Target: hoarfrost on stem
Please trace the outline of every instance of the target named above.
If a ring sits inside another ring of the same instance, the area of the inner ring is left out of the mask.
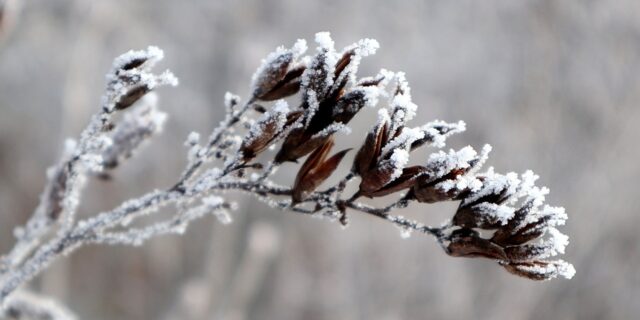
[[[381,70],[376,76],[358,78],[357,71],[362,59],[376,52],[379,46],[377,40],[365,39],[348,46],[338,54],[328,31],[316,34],[317,51],[309,56],[303,56],[307,50],[306,40],[299,40],[290,48],[279,47],[265,58],[252,77],[249,99],[244,102],[236,94],[226,93],[224,97],[225,117],[204,141],[196,131],[186,137],[187,163],[182,173],[171,187],[154,190],[81,220],[76,217],[85,182],[92,177],[108,178],[110,172],[132,157],[144,143],[161,131],[167,116],[157,108],[157,97],[151,92],[160,86],[174,86],[179,83],[170,71],[153,74],[152,69],[164,56],[162,50],[152,46],[145,50],[128,52],[115,59],[106,77],[107,84],[100,109],[76,140],[68,139],[59,162],[47,171],[47,182],[40,203],[26,224],[15,231],[16,245],[0,259],[0,305],[9,311],[18,288],[47,268],[51,262],[87,244],[140,245],[156,236],[183,233],[193,221],[212,215],[225,225],[232,221],[230,212],[235,206],[225,200],[224,195],[228,190],[246,193],[275,208],[338,222],[345,226],[349,223],[348,214],[355,212],[379,218],[400,228],[403,238],[414,233],[433,236],[448,255],[459,257],[479,257],[491,259],[513,274],[537,280],[547,280],[560,276],[570,279],[575,273],[573,266],[564,260],[545,260],[564,252],[570,240],[556,228],[568,220],[563,208],[543,205],[549,189],[534,185],[538,177],[533,172],[498,174],[492,168],[479,172],[492,148],[486,144],[479,153],[470,146],[457,150],[435,152],[418,165],[409,166],[410,152],[422,146],[442,148],[449,136],[465,131],[465,122],[450,123],[437,120],[415,127],[406,127],[415,116],[418,108],[411,98],[411,90],[404,73]],[[364,106],[375,107],[383,96],[387,104],[379,109],[377,121],[368,133],[353,160],[352,169],[336,183],[320,190],[338,172],[350,149],[332,152],[336,132],[351,132],[347,124]],[[407,207],[411,203],[432,203],[442,201],[460,201],[454,217],[436,227],[393,214],[394,210]],[[304,158],[292,187],[277,185],[271,178],[278,168]],[[397,195],[389,205],[378,207],[360,201],[362,197],[372,198]],[[281,139],[280,151],[269,161],[258,157],[264,150],[272,150]],[[348,185],[359,178],[359,187],[355,193],[347,195]],[[157,213],[162,209],[174,211],[169,218],[162,220]],[[284,99],[295,95],[300,98],[299,105]],[[141,222],[139,218],[146,215],[152,218]]]

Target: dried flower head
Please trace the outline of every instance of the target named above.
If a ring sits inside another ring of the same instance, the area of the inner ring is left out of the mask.
[[[252,97],[256,100],[271,101],[280,99],[297,93],[300,88],[301,76],[307,67],[304,62],[299,61],[300,56],[307,50],[306,40],[298,40],[291,49],[287,49],[280,47],[266,58],[253,76],[252,85]]]
[[[375,105],[377,98],[376,82],[362,83],[355,83],[354,78],[361,57],[375,53],[377,42],[370,40],[365,40],[346,48],[340,56],[336,53],[331,39],[328,33],[320,33],[315,37],[318,44],[317,52],[302,75],[301,84],[302,102],[299,108],[303,113],[297,125],[286,138],[275,159],[278,164],[287,161],[294,161],[308,154],[325,143],[330,136],[339,131],[346,130],[346,126],[359,110],[366,105]]]
[[[535,280],[544,280],[560,277],[571,278],[575,272],[572,264],[551,258],[564,253],[569,239],[557,229],[568,220],[563,208],[544,205],[547,188],[534,186],[538,178],[533,172],[498,174],[491,168],[478,174],[492,148],[486,144],[479,153],[469,146],[456,150],[435,152],[417,165],[409,165],[410,152],[421,146],[443,147],[448,137],[465,130],[464,122],[451,123],[435,121],[416,127],[407,126],[418,111],[404,73],[384,70],[374,77],[356,78],[361,58],[374,53],[378,47],[376,40],[364,39],[336,52],[330,34],[324,32],[316,34],[317,50],[313,56],[303,56],[307,43],[300,39],[291,49],[279,48],[265,59],[254,75],[249,99],[242,103],[239,96],[227,93],[224,100],[226,116],[202,144],[198,133],[192,132],[187,140],[187,164],[172,188],[154,191],[122,203],[113,209],[78,221],[76,214],[86,180],[117,169],[148,138],[161,129],[166,116],[155,107],[155,98],[146,94],[162,85],[177,85],[177,80],[168,70],[156,76],[150,70],[164,55],[157,47],[127,53],[115,59],[107,78],[107,86],[100,109],[77,140],[70,140],[62,159],[49,171],[48,180],[39,205],[23,228],[15,228],[17,242],[10,252],[0,257],[0,306],[22,284],[39,274],[54,260],[84,245],[95,243],[137,245],[158,235],[184,233],[190,223],[211,213],[224,225],[232,221],[228,210],[235,208],[220,195],[229,190],[246,192],[274,207],[328,218],[346,225],[348,210],[380,218],[400,228],[403,236],[413,232],[432,235],[450,256],[492,259],[510,273]],[[349,131],[348,123],[362,108],[376,106],[380,97],[388,99],[356,155],[351,170],[334,185],[318,190],[334,174],[350,148],[330,155],[337,131]],[[461,201],[452,219],[437,228],[394,214],[394,210],[415,203],[424,204],[443,201]],[[278,186],[271,178],[276,168],[288,161],[294,162],[307,155],[290,187]],[[359,200],[363,197],[393,196],[397,198],[385,207],[375,207]],[[282,140],[280,148],[267,165],[251,161]],[[175,206],[177,212],[165,221],[153,213],[169,205]],[[347,186],[355,177],[360,179],[357,192],[346,196]],[[291,108],[283,98],[299,94],[300,103]],[[144,215],[152,216],[133,227],[129,223]],[[119,122],[112,117],[117,111],[124,113]],[[248,115],[260,115],[257,121]],[[135,105],[144,95],[148,98]]]

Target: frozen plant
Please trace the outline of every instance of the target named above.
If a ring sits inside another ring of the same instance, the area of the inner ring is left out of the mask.
[[[480,257],[492,260],[512,273],[529,279],[544,280],[560,277],[571,278],[575,272],[571,263],[549,258],[564,253],[569,238],[556,229],[568,219],[563,209],[543,204],[549,189],[534,185],[537,177],[533,172],[498,174],[491,168],[481,171],[491,149],[487,144],[478,152],[469,146],[456,150],[435,152],[417,165],[409,165],[411,152],[420,147],[443,148],[448,137],[465,130],[465,123],[437,121],[414,127],[408,125],[419,109],[412,100],[410,87],[403,73],[381,70],[376,76],[359,78],[356,73],[362,58],[375,53],[378,48],[377,40],[364,39],[337,52],[328,32],[316,34],[317,50],[308,56],[306,42],[300,39],[290,48],[281,47],[267,56],[252,78],[249,97],[244,103],[239,96],[227,92],[224,98],[226,116],[205,140],[195,131],[186,138],[187,165],[172,186],[155,190],[120,204],[111,210],[78,219],[76,214],[86,179],[106,176],[135,153],[144,142],[161,130],[167,116],[157,108],[153,90],[160,86],[177,85],[177,80],[168,70],[158,75],[150,70],[164,55],[157,47],[127,53],[117,58],[107,76],[107,87],[101,107],[77,140],[68,140],[61,160],[47,172],[49,179],[38,206],[28,222],[15,230],[16,244],[0,261],[0,302],[8,309],[11,295],[22,285],[46,269],[51,262],[89,244],[139,245],[157,235],[183,233],[192,221],[211,214],[225,224],[231,222],[233,205],[221,195],[226,191],[239,191],[251,195],[275,208],[320,217],[346,225],[350,214],[363,214],[381,218],[401,229],[403,238],[415,233],[432,236],[448,255],[459,257]],[[350,131],[348,124],[361,109],[376,109],[378,118],[355,151],[350,167],[336,185],[321,186],[347,158],[350,149],[333,152],[334,136]],[[433,203],[443,201],[459,201],[458,209],[451,219],[435,227],[394,214],[395,210],[413,203]],[[284,186],[273,183],[272,176],[279,166],[298,167],[296,179]],[[165,206],[176,210],[168,220],[149,219],[147,225],[132,227],[129,223],[143,215],[152,215]],[[375,207],[362,200],[392,195],[396,197],[386,207]],[[347,193],[350,183],[358,191]],[[274,155],[264,151],[276,148]]]

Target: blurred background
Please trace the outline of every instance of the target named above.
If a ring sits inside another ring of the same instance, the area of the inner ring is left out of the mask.
[[[33,282],[34,287],[61,300],[84,319],[636,319],[640,311],[640,239],[638,141],[640,135],[640,2],[633,0],[609,1],[449,1],[445,0],[413,1],[180,1],[158,0],[134,1],[9,0],[17,10],[3,12],[0,48],[0,253],[12,247],[12,227],[24,223],[35,206],[45,180],[45,169],[57,160],[65,137],[76,136],[98,107],[106,73],[115,55],[152,44],[165,49],[166,58],[161,67],[170,68],[180,79],[180,87],[160,90],[160,106],[171,115],[164,133],[118,170],[111,182],[93,181],[88,185],[80,215],[94,214],[153,188],[170,186],[185,165],[183,141],[194,130],[206,135],[221,118],[225,90],[246,96],[250,77],[262,58],[279,45],[291,45],[298,37],[312,41],[316,31],[331,31],[338,49],[366,36],[377,39],[382,46],[376,55],[363,61],[360,76],[375,74],[379,68],[407,72],[419,110],[414,126],[434,119],[467,121],[467,132],[450,139],[447,147],[480,146],[489,142],[494,148],[489,163],[499,172],[534,170],[551,190],[547,203],[566,207],[570,218],[564,230],[572,239],[564,259],[574,263],[578,274],[572,279],[539,283],[516,277],[488,261],[447,257],[432,239],[418,234],[403,240],[398,229],[374,218],[353,214],[349,227],[290,213],[277,212],[247,197],[235,196],[242,203],[231,225],[223,226],[211,217],[191,226],[185,237],[159,237],[140,248],[95,246],[85,248],[60,261]],[[452,216],[456,204],[410,206],[402,214],[434,224]],[[353,133],[340,139],[344,144],[359,145],[376,112],[364,109],[353,122]],[[280,170],[277,180],[287,184],[296,166]],[[418,162],[434,149],[413,155]]]

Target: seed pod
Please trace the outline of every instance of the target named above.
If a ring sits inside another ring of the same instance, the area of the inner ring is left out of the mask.
[[[499,246],[485,239],[481,238],[477,232],[473,230],[464,228],[453,231],[449,238],[450,243],[447,247],[447,253],[452,256],[459,257],[481,257],[499,260],[506,260],[507,257],[503,249]]]
[[[387,184],[382,188],[376,191],[369,194],[369,196],[374,197],[380,197],[404,190],[414,185],[418,178],[426,172],[426,169],[422,166],[411,166],[403,169],[402,174],[398,178]]]
[[[334,144],[333,138],[330,138],[321,146],[316,149],[308,158],[301,167],[296,177],[293,188],[292,199],[295,203],[303,201],[309,193],[313,191],[333,173],[343,158],[350,149],[343,150],[337,153],[330,158],[326,159],[330,151]]]
[[[363,144],[359,150],[355,158],[352,170],[355,173],[361,176],[365,175],[372,167],[381,152],[383,144],[386,140],[387,124],[386,122],[381,122],[374,127],[368,134]]]
[[[533,280],[547,280],[561,276],[570,279],[575,274],[575,270],[571,264],[569,264],[562,260],[555,261],[540,261],[518,262],[506,262],[501,264],[506,270],[513,274]]]
[[[265,101],[272,101],[280,99],[296,94],[299,90],[301,86],[301,76],[306,68],[304,65],[301,65],[288,71],[284,77],[269,90],[263,93],[256,97],[260,100]]]
[[[286,75],[290,64],[292,63],[294,56],[292,52],[288,50],[284,51],[273,53],[264,61],[262,65],[254,75],[252,85],[254,98],[259,98],[271,91]]]
[[[288,108],[286,108],[286,103],[282,102],[280,106],[276,106],[270,114],[265,114],[261,120],[254,124],[249,133],[244,139],[239,150],[242,155],[242,161],[246,163],[255,157],[269,147],[283,133],[303,114],[300,111],[288,112]]]
[[[493,242],[504,245],[508,244],[515,245],[521,244],[536,238],[542,234],[542,232],[537,233],[535,232],[528,232],[528,230],[524,229],[522,224],[524,223],[526,218],[536,206],[534,204],[534,200],[529,200],[523,206],[514,212],[514,216],[509,220],[508,224],[495,232],[492,238]]]
[[[287,161],[296,162],[299,158],[308,154],[328,141],[334,133],[344,129],[346,126],[340,124],[336,124],[326,128],[322,131],[310,136],[310,133],[303,128],[299,128],[292,130],[285,140],[280,150],[276,155],[274,162],[279,163]]]
[[[146,94],[151,91],[149,87],[145,84],[139,84],[130,88],[129,88],[125,94],[121,96],[117,103],[115,105],[115,110],[123,110],[128,108],[131,106]]]
[[[334,121],[347,124],[365,105],[367,100],[366,92],[362,90],[354,89],[343,95],[337,102],[335,106],[332,111],[333,119]]]

